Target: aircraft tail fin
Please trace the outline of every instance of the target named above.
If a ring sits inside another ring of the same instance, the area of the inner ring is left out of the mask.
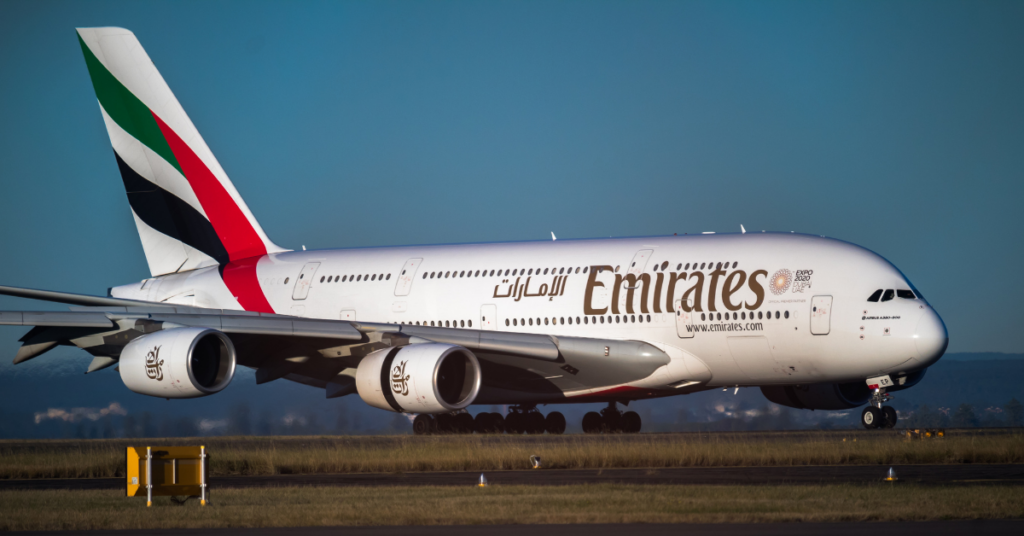
[[[155,276],[198,268],[285,250],[274,244],[266,235],[133,33],[123,28],[78,28],[77,33],[151,272]]]

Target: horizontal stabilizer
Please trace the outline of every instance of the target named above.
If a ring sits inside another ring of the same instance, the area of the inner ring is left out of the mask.
[[[42,290],[5,286],[0,286],[0,295],[5,295],[74,305],[93,306],[129,306],[152,305],[147,302],[115,298]]]

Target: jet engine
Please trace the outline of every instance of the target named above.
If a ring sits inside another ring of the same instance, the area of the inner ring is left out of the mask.
[[[826,383],[790,386],[762,386],[761,391],[768,400],[779,405],[801,409],[840,410],[858,407],[867,403],[871,393],[864,381],[848,383]]]
[[[119,369],[122,380],[129,389],[137,393],[164,398],[195,398],[217,393],[226,387],[233,378],[236,365],[236,355],[234,346],[226,334],[211,329],[183,327],[159,331],[136,338],[127,344],[122,351],[119,361]]]
[[[414,413],[445,413],[465,408],[475,400],[481,385],[481,369],[476,356],[466,348],[454,345],[437,343],[425,343],[379,350],[368,355],[361,360],[356,371],[356,385],[359,396],[369,405],[390,411]]]

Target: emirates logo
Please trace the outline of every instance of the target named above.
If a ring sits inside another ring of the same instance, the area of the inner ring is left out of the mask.
[[[146,373],[148,378],[162,381],[164,376],[163,377],[162,367],[164,363],[159,357],[160,346],[156,346],[146,354]]]
[[[408,382],[411,376],[405,374],[405,370],[407,361],[403,361],[398,365],[394,366],[391,373],[391,388],[394,393],[406,396],[409,394]]]

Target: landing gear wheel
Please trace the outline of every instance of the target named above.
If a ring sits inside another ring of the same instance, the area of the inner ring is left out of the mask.
[[[432,433],[434,426],[434,424],[432,416],[425,414],[421,414],[416,416],[413,422],[413,430],[415,435],[426,435]]]
[[[456,415],[455,416],[455,433],[462,434],[471,434],[474,430],[474,420],[472,415],[468,413],[461,413]]]
[[[443,434],[449,434],[455,432],[455,418],[453,415],[445,413],[446,414],[441,414],[436,417],[436,424],[437,422],[436,432]]]
[[[622,431],[625,433],[638,433],[643,425],[640,417],[636,412],[630,411],[623,414],[621,419],[622,427]]]
[[[589,412],[584,415],[582,422],[582,426],[584,433],[592,434],[601,432],[602,422],[602,417],[596,412]]]
[[[490,413],[482,412],[477,414],[473,421],[473,431],[480,434],[490,433],[492,419]]]
[[[491,413],[490,424],[492,433],[496,433],[500,434],[505,432],[506,425],[505,424],[505,418],[502,414],[498,413]]]
[[[564,433],[566,428],[566,421],[563,415],[559,412],[550,412],[545,419],[545,428],[548,433],[554,435],[559,435]]]
[[[544,415],[536,411],[525,414],[526,430],[528,434],[532,435],[543,434],[545,430],[545,420]]]
[[[509,413],[505,419],[505,428],[507,433],[516,435],[521,434],[525,431],[524,414],[518,413]]]
[[[881,410],[873,406],[869,406],[863,410],[861,419],[862,423],[866,429],[875,429],[882,425],[884,418]]]
[[[889,406],[883,406],[882,409],[883,418],[882,425],[885,428],[893,428],[897,425],[898,417],[896,410]]]

